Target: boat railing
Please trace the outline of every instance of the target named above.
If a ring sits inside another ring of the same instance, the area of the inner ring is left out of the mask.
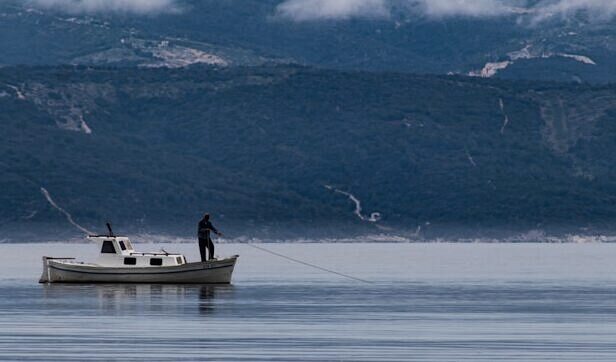
[[[160,252],[131,252],[130,255],[140,255],[144,256],[148,255],[159,256],[168,256],[169,254],[170,253]]]

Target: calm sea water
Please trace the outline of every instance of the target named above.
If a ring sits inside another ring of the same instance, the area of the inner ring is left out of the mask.
[[[264,244],[268,249],[369,280],[370,284],[357,282],[299,265],[241,244],[219,244],[217,254],[241,254],[232,286],[115,285],[38,285],[42,255],[96,257],[96,247],[85,244],[0,244],[0,360],[44,360],[105,361],[110,360],[379,361],[530,361],[534,360],[581,361],[616,361],[616,244],[432,244]],[[187,244],[168,245],[140,244],[139,249],[178,251],[196,259],[196,246]]]

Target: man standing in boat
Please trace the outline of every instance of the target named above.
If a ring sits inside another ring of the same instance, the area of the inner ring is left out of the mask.
[[[208,260],[214,260],[214,245],[211,239],[210,231],[212,231],[219,236],[223,236],[212,224],[209,220],[210,216],[207,212],[198,224],[198,234],[200,253],[202,262]],[[207,247],[209,256],[207,260],[206,258],[205,251]]]

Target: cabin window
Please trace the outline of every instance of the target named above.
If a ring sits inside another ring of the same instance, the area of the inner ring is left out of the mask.
[[[150,261],[150,265],[155,266],[161,266],[162,264],[162,259],[160,258],[151,258]]]
[[[119,243],[121,250],[124,250],[122,251],[126,250],[126,245],[125,247],[124,241],[119,241]]]
[[[133,250],[133,248],[131,242],[128,240],[127,239],[125,244],[127,248],[127,249],[132,250]]]
[[[177,264],[182,264],[182,257],[176,257]]]
[[[101,253],[110,253],[115,254],[116,252],[115,248],[112,241],[108,240],[104,240],[102,246]]]
[[[127,265],[136,265],[136,258],[132,257],[125,257],[124,260],[124,264]]]

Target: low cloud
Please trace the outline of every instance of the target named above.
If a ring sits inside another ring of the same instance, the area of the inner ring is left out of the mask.
[[[278,6],[276,10],[279,16],[297,21],[305,21],[331,19],[345,19],[357,17],[368,18],[386,17],[389,13],[389,9],[385,0],[287,0]]]
[[[565,18],[573,16],[579,13],[587,13],[593,20],[611,20],[616,14],[616,0],[545,0],[540,2],[531,9],[534,10],[534,21],[540,21],[553,18]]]
[[[410,5],[421,14],[430,17],[488,17],[499,16],[511,13],[514,5],[520,1],[486,0],[409,0]]]
[[[109,13],[149,14],[176,12],[180,10],[176,0],[27,0],[26,2],[39,8],[51,9],[73,14]]]
[[[394,8],[403,9],[410,14],[431,18],[466,17],[478,18],[495,17],[511,15],[523,17],[535,22],[569,17],[582,13],[588,14],[591,19],[608,20],[616,16],[616,0],[542,0],[538,1],[520,0],[285,0],[277,7],[276,12],[278,16],[296,21],[309,21],[333,19],[366,18],[379,18],[388,17]]]

